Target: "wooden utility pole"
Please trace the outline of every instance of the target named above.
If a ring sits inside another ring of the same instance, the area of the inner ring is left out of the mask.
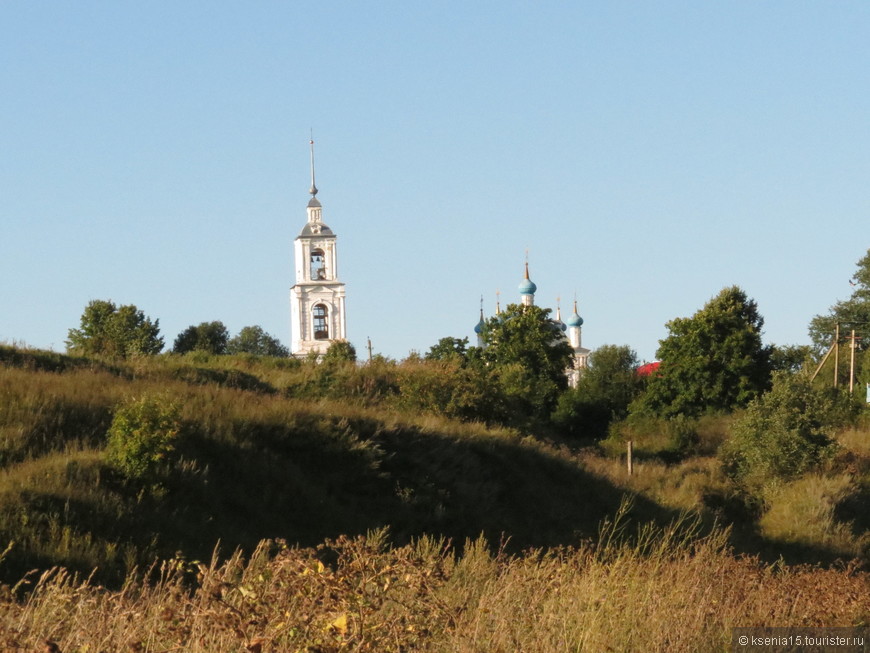
[[[839,353],[839,331],[840,325],[838,321],[836,324],[834,345],[835,347],[834,374],[833,385],[835,388],[838,387]]]
[[[633,441],[628,439],[627,446],[627,468],[628,474],[630,477],[633,473]]]
[[[849,389],[850,395],[853,393],[854,389],[855,355],[856,344],[855,331],[853,328],[851,331],[850,344],[851,348],[850,357],[850,376]]]
[[[370,337],[367,337],[368,360],[370,363],[372,360],[372,345]]]

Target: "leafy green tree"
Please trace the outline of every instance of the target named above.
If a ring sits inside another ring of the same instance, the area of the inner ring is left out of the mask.
[[[357,359],[356,350],[352,344],[346,341],[336,341],[330,345],[323,357],[322,362],[326,364],[339,363],[355,363]]]
[[[751,489],[759,489],[775,479],[790,480],[816,466],[834,452],[835,444],[828,434],[833,427],[842,423],[845,413],[834,392],[814,390],[806,375],[776,372],[771,390],[751,402],[742,417],[734,423],[732,437],[723,448],[721,456],[728,474]]]
[[[468,338],[462,338],[446,337],[440,339],[436,345],[432,346],[426,354],[425,359],[430,361],[434,360],[445,361],[455,361],[464,364],[468,356]]]
[[[805,345],[787,345],[783,346],[773,346],[771,352],[771,367],[773,371],[783,371],[791,373],[797,373],[803,370],[810,369],[813,361],[812,351],[812,347]]]
[[[227,344],[227,353],[236,354],[244,353],[263,356],[285,357],[289,356],[289,350],[276,338],[267,333],[259,326],[246,326],[234,337]]]
[[[857,270],[851,281],[853,292],[848,300],[838,302],[831,306],[828,314],[815,316],[810,322],[809,333],[817,353],[821,353],[832,345],[837,323],[841,323],[841,336],[847,336],[846,330],[854,329],[861,340],[857,341],[858,348],[863,351],[870,348],[870,249],[867,253],[857,264]]]
[[[558,325],[550,317],[550,309],[512,304],[502,313],[486,321],[481,333],[485,347],[471,358],[488,368],[501,385],[504,392],[519,415],[548,418],[555,407],[559,394],[567,388],[566,369],[573,363],[573,350]]]
[[[771,348],[762,344],[761,338],[763,319],[754,300],[749,299],[741,288],[733,286],[723,290],[690,318],[676,318],[667,324],[670,333],[660,344],[657,355],[661,362],[658,373],[651,378],[646,391],[632,407],[632,411],[646,409],[665,416],[681,414],[693,416],[709,411],[725,411],[746,405],[769,387],[771,367]]]
[[[86,307],[82,315],[80,329],[69,329],[66,344],[68,352],[74,354],[124,358],[136,355],[149,355],[158,353],[163,349],[164,341],[159,335],[159,320],[153,321],[134,305],[126,305],[118,307],[111,301],[93,300]]]
[[[553,415],[553,423],[571,435],[601,438],[606,436],[611,422],[624,418],[627,414],[629,405],[638,395],[642,387],[642,381],[636,373],[638,361],[636,352],[628,346],[603,345],[592,352],[589,357],[589,366],[580,377],[576,387],[568,390],[559,397],[557,408]]]
[[[227,329],[223,323],[218,321],[203,322],[196,326],[190,326],[176,337],[173,347],[173,352],[181,354],[193,351],[199,351],[219,355],[227,353],[229,334]]]

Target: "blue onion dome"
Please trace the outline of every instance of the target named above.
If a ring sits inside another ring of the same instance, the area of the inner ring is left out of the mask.
[[[575,312],[568,318],[567,323],[567,327],[576,327],[578,328],[582,326],[584,322],[583,318],[577,313],[575,308]]]
[[[485,320],[481,317],[480,321],[478,322],[474,328],[474,332],[477,334],[481,333],[485,325]]]
[[[559,328],[562,332],[565,332],[568,328],[566,324],[560,320],[557,323],[557,324]]]
[[[521,295],[534,295],[538,287],[531,281],[529,277],[528,262],[525,262],[524,277],[523,281],[519,284],[518,288]]]
[[[519,293],[522,295],[534,295],[537,289],[537,286],[530,279],[526,278],[519,285]]]

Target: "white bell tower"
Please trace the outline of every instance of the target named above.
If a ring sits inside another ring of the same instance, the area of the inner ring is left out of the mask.
[[[316,196],[318,191],[315,184],[314,167],[314,141],[311,139],[311,197],[307,209],[307,222],[294,242],[295,274],[295,283],[291,288],[291,325],[292,341],[291,350],[293,355],[303,357],[315,352],[319,355],[323,355],[333,342],[346,340],[345,285],[339,280],[336,236],[322,220],[322,207]]]

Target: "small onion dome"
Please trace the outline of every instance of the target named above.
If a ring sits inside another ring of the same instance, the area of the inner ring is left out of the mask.
[[[521,295],[534,295],[537,289],[537,286],[530,279],[526,278],[519,284],[518,290]]]
[[[483,317],[481,317],[481,318],[474,328],[474,332],[477,334],[481,333],[485,325],[485,323]]]
[[[537,289],[536,285],[531,281],[529,277],[528,262],[525,262],[524,277],[518,288],[520,295],[534,295]]]
[[[567,330],[567,325],[563,322],[560,320],[556,322],[558,326],[561,331],[564,332]]]
[[[578,328],[582,326],[584,322],[582,317],[575,311],[568,319],[567,324],[568,327],[574,327]]]

